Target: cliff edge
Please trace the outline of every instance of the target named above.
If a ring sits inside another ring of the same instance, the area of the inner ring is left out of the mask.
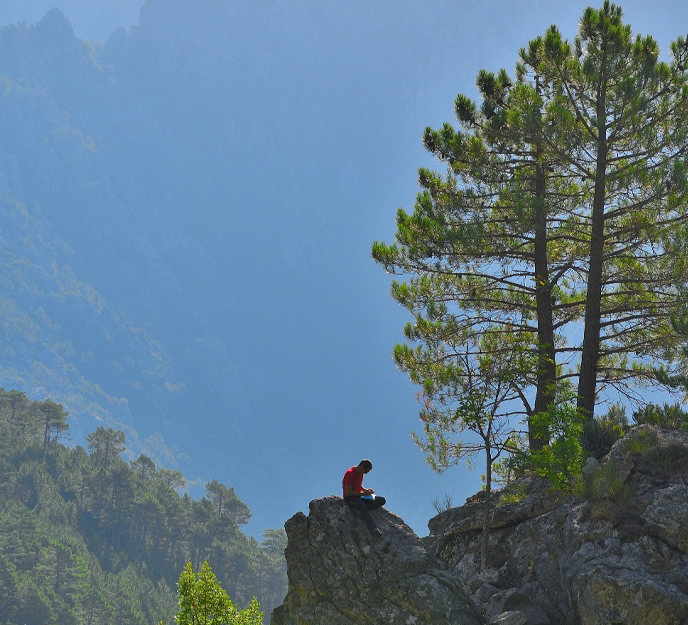
[[[372,512],[383,533],[382,537],[373,537],[364,524],[339,497],[332,496],[311,501],[309,516],[299,512],[285,524],[289,543],[285,552],[288,568],[289,585],[285,602],[272,613],[271,625],[431,625],[481,625],[485,622],[455,576],[440,567],[423,543],[399,517],[382,508]]]
[[[472,497],[465,506],[444,512],[430,521],[430,536],[424,539],[427,549],[460,581],[489,620],[506,611],[522,613],[524,625],[686,625],[688,617],[688,432],[661,430],[648,426],[639,426],[620,439],[601,463],[589,458],[584,470],[583,497],[556,502],[543,483],[530,482],[522,498],[507,497],[498,492],[491,521],[489,568],[480,572],[479,546],[482,517],[481,496]]]
[[[309,516],[299,512],[286,523],[288,546],[286,550],[289,584],[285,603],[273,612],[271,625],[469,625],[486,623],[504,625],[686,625],[688,617],[688,432],[670,431],[641,425],[619,440],[600,463],[590,458],[585,467],[579,497],[555,498],[545,482],[536,480],[520,483],[520,488],[496,492],[490,520],[490,555],[487,569],[480,571],[480,545],[484,492],[470,498],[464,506],[447,510],[429,522],[430,535],[420,540],[400,518],[384,509],[373,512],[384,536],[374,539],[363,524],[338,496],[311,501]]]

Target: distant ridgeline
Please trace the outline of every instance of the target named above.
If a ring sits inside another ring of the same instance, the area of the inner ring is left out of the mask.
[[[62,406],[52,401],[30,401],[23,392],[0,389],[0,608],[0,624],[13,625],[28,623],[147,625],[161,621],[172,622],[178,600],[175,583],[188,560],[197,568],[206,559],[233,600],[243,607],[255,595],[268,615],[286,594],[286,569],[283,553],[287,541],[283,530],[267,530],[261,543],[243,534],[240,528],[251,516],[248,508],[233,491],[215,480],[206,485],[206,496],[197,501],[176,492],[186,485],[181,472],[156,468],[154,462],[144,455],[127,464],[119,455],[126,449],[124,433],[101,427],[87,437],[88,451],[80,446],[71,449],[58,441],[68,432],[67,414]]]

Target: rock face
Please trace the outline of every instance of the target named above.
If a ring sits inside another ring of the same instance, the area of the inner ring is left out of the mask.
[[[601,463],[590,459],[583,472],[585,499],[572,497],[557,502],[545,482],[532,481],[522,484],[522,491],[496,492],[491,521],[489,568],[480,572],[480,547],[484,494],[478,494],[461,507],[445,511],[429,522],[430,535],[420,540],[401,519],[386,510],[374,511],[384,536],[374,539],[338,496],[312,501],[308,518],[300,512],[287,522],[289,591],[284,603],[272,613],[272,625],[352,625],[413,624],[452,625],[480,623],[509,625],[688,625],[688,432],[666,431],[641,425],[617,442]]]
[[[479,501],[469,501],[466,506],[443,513],[430,522],[431,535],[425,539],[426,545],[463,584],[491,622],[501,622],[505,612],[521,614],[528,625],[676,625],[688,623],[688,486],[688,433],[656,430],[645,426],[635,429],[617,443],[601,464],[591,461],[585,471],[589,501],[571,499],[555,505],[542,486],[529,486],[527,497],[515,503],[498,502],[491,520],[491,568],[480,574],[479,543],[482,514]]]
[[[311,501],[309,516],[299,512],[286,523],[288,546],[285,553],[288,565],[289,587],[284,604],[272,613],[271,625],[479,625],[485,622],[456,577],[439,567],[422,542],[400,518],[382,508],[372,512],[382,530],[383,537],[372,537],[364,524],[339,497],[334,496]]]

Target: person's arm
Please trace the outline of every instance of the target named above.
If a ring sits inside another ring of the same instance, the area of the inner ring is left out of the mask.
[[[347,497],[351,496],[360,497],[364,495],[370,495],[374,494],[374,489],[366,488],[362,488],[360,492],[354,490],[350,484],[346,484],[344,491],[344,496]]]

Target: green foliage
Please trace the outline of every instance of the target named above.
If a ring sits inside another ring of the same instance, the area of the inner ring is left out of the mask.
[[[664,365],[655,369],[655,374],[659,382],[672,388],[681,388],[688,392],[688,345],[686,344],[688,339],[688,320],[685,318],[679,318],[672,314],[670,319],[672,328],[674,332],[680,339],[680,344],[677,349],[673,352],[673,361],[678,364],[671,373]],[[683,245],[686,246],[687,237],[683,236]],[[685,310],[682,310],[682,314],[686,314]]]
[[[239,531],[251,513],[233,490],[214,480],[208,485],[207,496],[198,501],[176,492],[184,483],[181,473],[157,468],[151,459],[143,455],[129,464],[120,457],[125,448],[124,433],[101,427],[87,437],[88,451],[79,446],[69,450],[56,439],[66,432],[66,411],[54,402],[32,402],[22,392],[0,390],[0,596],[0,621],[5,625],[40,623],[119,625],[143,625],[173,618],[176,602],[175,583],[185,563],[210,561],[239,604],[251,607],[254,593],[269,610],[281,602],[286,592],[286,565],[283,553],[287,542],[284,530],[267,530],[262,544]],[[256,603],[248,615],[259,613]]]
[[[637,425],[647,424],[656,426],[661,428],[688,431],[688,413],[684,411],[678,403],[670,405],[665,403],[661,406],[654,404],[648,404],[634,411],[632,415],[633,422]]]
[[[388,272],[407,277],[392,284],[392,296],[414,316],[404,331],[409,343],[395,348],[395,361],[426,394],[452,388],[454,371],[462,370],[467,348],[472,359],[488,357],[498,360],[515,351],[523,355],[512,381],[520,412],[528,417],[530,447],[547,446],[537,461],[554,469],[564,455],[555,451],[568,437],[548,446],[548,416],[563,383],[578,378],[576,401],[581,414],[592,420],[599,393],[610,386],[632,394],[634,385],[655,380],[654,363],[664,363],[671,369],[680,337],[671,329],[669,310],[683,310],[688,282],[686,207],[688,194],[688,45],[681,37],[670,46],[670,61],[661,61],[657,44],[651,37],[634,37],[619,7],[607,2],[599,9],[587,8],[580,22],[578,36],[569,43],[554,25],[522,49],[513,80],[505,71],[480,71],[476,81],[483,102],[480,106],[462,94],[455,99],[456,128],[449,124],[424,130],[423,143],[445,168],[444,172],[419,169],[420,190],[412,213],[398,210],[393,244],[373,243],[372,255]],[[596,456],[609,446],[618,429],[610,421],[587,425],[585,441]],[[427,433],[427,445],[441,467],[457,452],[436,429]],[[567,344],[573,334],[583,336],[579,343]],[[582,324],[583,333],[567,331]]]
[[[260,610],[260,605],[254,597],[249,605],[245,610],[241,610],[234,604],[220,584],[207,561],[201,565],[197,577],[189,561],[179,578],[178,587],[179,603],[176,618],[177,625],[261,625],[263,614]]]
[[[529,491],[525,483],[512,483],[501,492],[497,505],[498,506],[521,502],[527,497]]]
[[[580,440],[583,427],[583,420],[575,405],[569,402],[556,406],[551,406],[548,411],[533,416],[535,424],[549,427],[550,441],[540,449],[531,450],[520,456],[515,456],[514,461],[519,470],[523,472],[531,471],[537,475],[548,479],[555,490],[564,493],[572,492],[582,473],[583,450]]]
[[[605,415],[599,418],[590,419],[586,419],[583,427],[582,438],[582,442],[584,449],[586,455],[594,457],[599,460],[609,452],[616,441],[622,437],[629,427],[628,421],[625,410],[620,404],[614,404]]]
[[[595,468],[587,478],[584,485],[584,496],[590,501],[597,504],[621,504],[628,500],[633,491],[633,487],[631,483],[625,479],[619,467],[616,463],[605,463]]]
[[[88,449],[96,464],[106,469],[113,462],[126,450],[124,433],[120,431],[116,431],[99,426],[95,431],[87,436]]]

